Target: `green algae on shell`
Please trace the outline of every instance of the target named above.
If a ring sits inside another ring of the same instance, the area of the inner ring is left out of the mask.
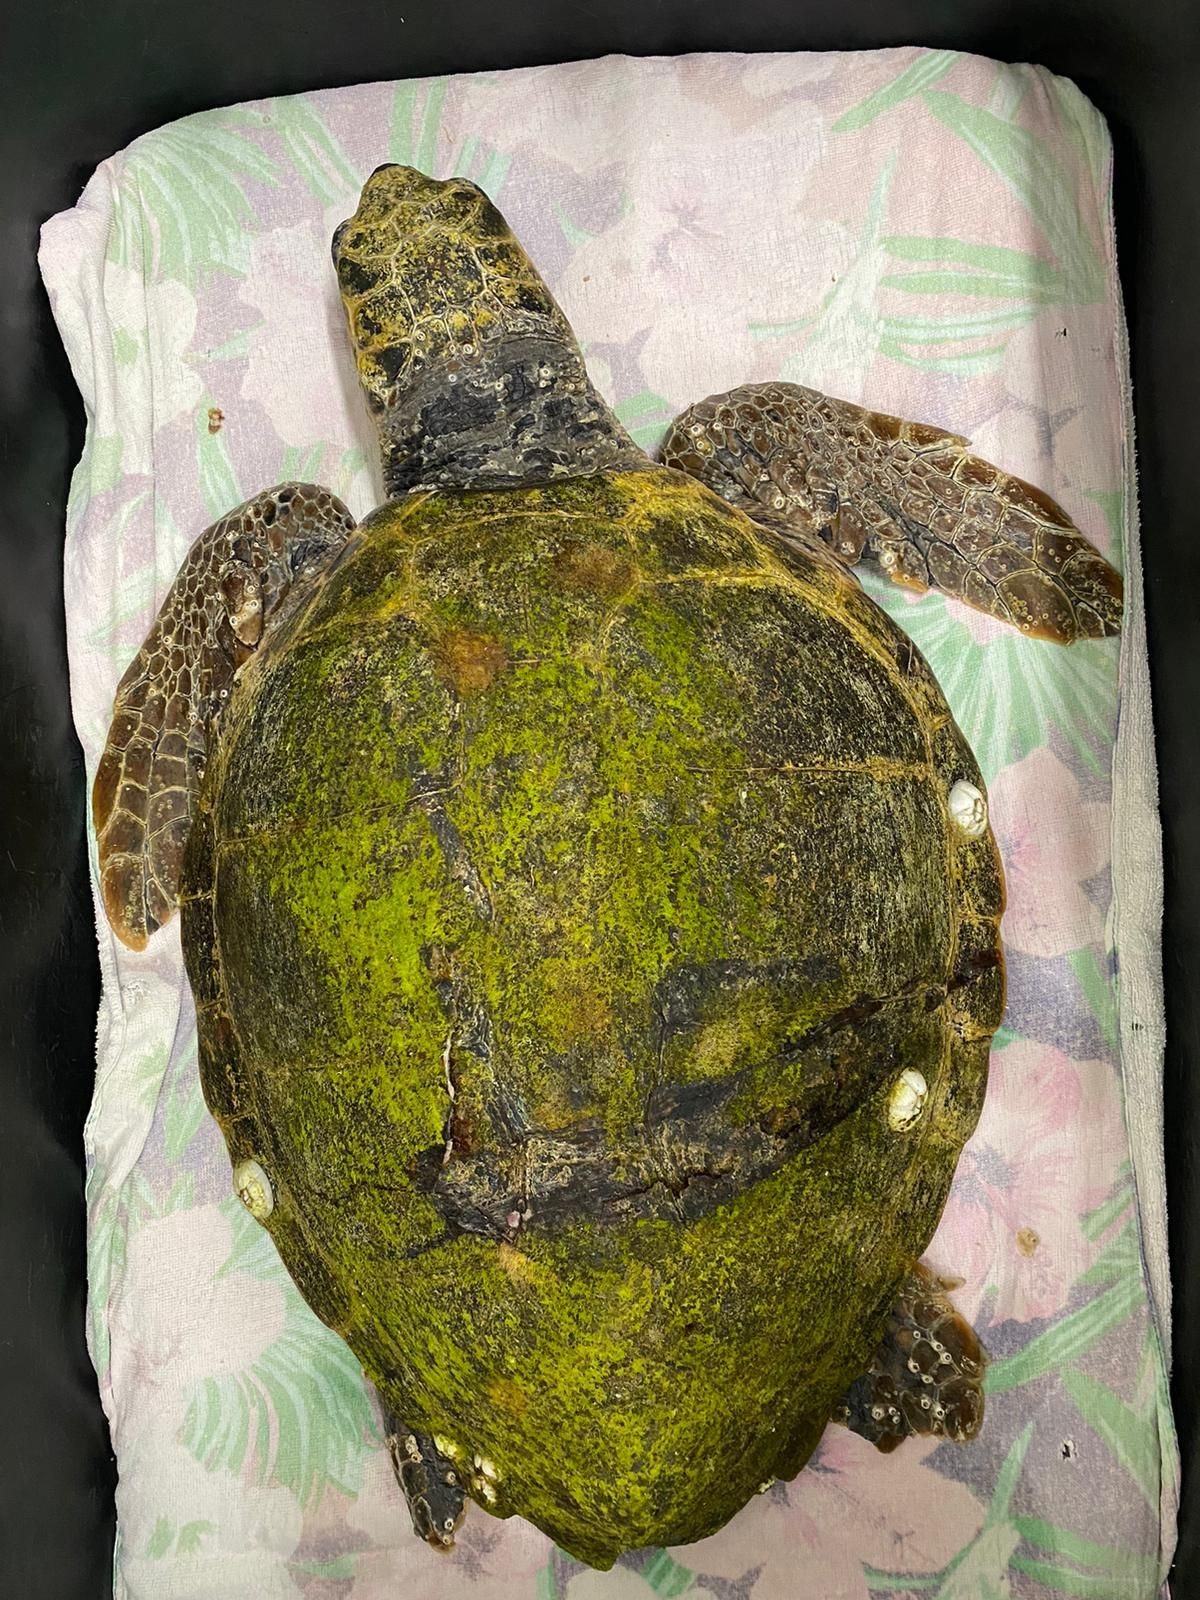
[[[903,1277],[934,1231],[961,1147],[977,1116],[1004,991],[997,933],[1002,891],[992,838],[965,833],[948,810],[955,783],[983,784],[932,677],[902,634],[840,574],[801,554],[786,560],[746,518],[679,474],[661,469],[576,478],[539,488],[409,496],[372,514],[269,649],[248,662],[231,699],[185,864],[183,945],[198,1006],[203,1086],[236,1160],[260,1162],[275,1192],[266,1224],[307,1299],[350,1344],[396,1414],[493,1468],[469,1483],[486,1509],[528,1517],[569,1551],[600,1567],[631,1546],[696,1540],[722,1525],[766,1480],[799,1470],[848,1384],[866,1367]],[[919,1113],[898,1130],[889,1111],[899,1082],[926,1084]]]

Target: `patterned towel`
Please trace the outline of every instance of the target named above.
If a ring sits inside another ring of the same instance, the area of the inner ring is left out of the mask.
[[[87,1128],[91,1345],[120,1468],[117,1596],[345,1600],[639,1600],[651,1594],[732,1600],[1154,1596],[1173,1545],[1177,1461],[1164,1381],[1168,1303],[1159,1146],[1158,859],[1125,348],[1112,249],[1109,142],[1099,116],[1073,86],[1038,69],[900,49],[863,55],[714,56],[601,62],[328,91],[201,114],[151,133],[100,167],[75,208],[45,225],[41,264],[89,418],[67,517],[66,592],[75,719],[93,773],[115,688],[193,536],[254,490],[291,476],[325,482],[361,516],[381,498],[371,428],[358,395],[328,254],[331,228],[353,209],[362,177],[385,158],[476,178],[500,204],[571,317],[598,385],[646,447],[685,403],[741,381],[781,376],[973,436],[978,452],[1051,491],[1128,576],[1124,638],[1063,648],[1025,640],[955,603],[866,581],[930,660],[984,769],[1008,874],[1011,998],[980,1126],[965,1153],[930,1261],[965,1280],[957,1298],[992,1350],[987,1426],[971,1449],[911,1442],[890,1458],[834,1427],[797,1481],[776,1486],[702,1544],[634,1555],[603,1576],[578,1567],[527,1524],[471,1510],[454,1556],[440,1560],[413,1538],[357,1364],[298,1298],[265,1235],[231,1196],[229,1160],[197,1087],[193,1014],[174,925],[134,955],[99,928],[104,981],[95,1100]]]

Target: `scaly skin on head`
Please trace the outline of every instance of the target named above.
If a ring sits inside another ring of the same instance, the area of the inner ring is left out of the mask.
[[[354,215],[335,231],[332,250],[361,381],[379,430],[386,490],[390,497],[427,487],[498,487],[649,464],[592,386],[571,327],[502,216],[478,187],[464,179],[437,181],[405,166],[384,165],[369,177]]]

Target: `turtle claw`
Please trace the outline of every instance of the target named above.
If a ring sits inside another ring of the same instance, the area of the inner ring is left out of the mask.
[[[872,1442],[881,1452],[889,1453],[907,1437],[921,1433],[962,1443],[977,1436],[984,1413],[983,1373],[988,1359],[972,1326],[955,1310],[946,1293],[946,1282],[918,1263],[900,1288],[886,1331],[868,1370],[853,1383],[832,1418]]]
[[[454,1463],[438,1449],[432,1436],[407,1428],[391,1412],[385,1412],[386,1440],[394,1472],[404,1493],[416,1535],[436,1550],[445,1553],[454,1548],[456,1531],[465,1516],[466,1496]]]

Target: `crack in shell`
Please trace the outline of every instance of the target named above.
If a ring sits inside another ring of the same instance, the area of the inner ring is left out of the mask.
[[[876,1017],[924,992],[930,1011],[946,1003],[951,987],[918,977],[884,997],[862,997],[785,1042],[775,1061],[794,1067],[810,1058],[804,1082],[789,1106],[738,1122],[732,1114],[736,1101],[766,1064],[754,1062],[722,1077],[691,1082],[660,1082],[649,1091],[642,1127],[630,1129],[623,1156],[615,1157],[599,1121],[565,1131],[514,1125],[510,1107],[505,1143],[469,1153],[453,1135],[454,1102],[450,1104],[445,1142],[422,1153],[413,1174],[419,1192],[432,1201],[449,1230],[509,1240],[522,1228],[543,1231],[574,1218],[615,1221],[660,1214],[663,1204],[682,1221],[697,1218],[766,1177],[821,1138],[887,1083],[899,1065],[893,1049],[861,1049],[851,1072],[829,1049]],[[658,1013],[663,1037],[690,1012],[695,975],[684,970],[660,987]],[[467,989],[458,978],[440,979],[448,1012],[460,1015]],[[724,962],[724,981],[735,982],[748,963]]]

